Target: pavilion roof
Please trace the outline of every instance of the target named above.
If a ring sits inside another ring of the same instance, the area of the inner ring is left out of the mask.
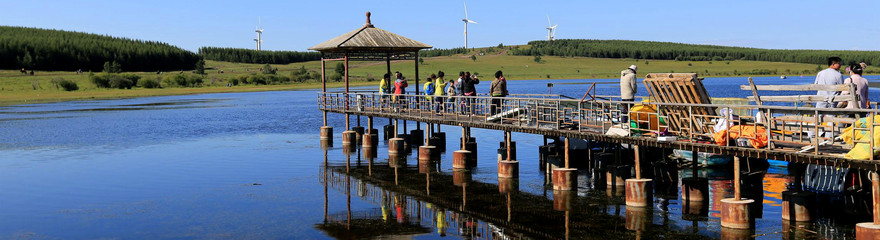
[[[341,53],[345,52],[352,53],[382,52],[387,53],[391,53],[414,52],[423,49],[432,48],[432,46],[413,40],[391,32],[375,27],[370,23],[370,14],[368,11],[367,16],[367,23],[362,27],[309,48],[311,50],[328,53]]]

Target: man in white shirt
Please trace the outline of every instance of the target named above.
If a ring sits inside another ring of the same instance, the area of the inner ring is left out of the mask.
[[[828,68],[819,72],[816,77],[814,84],[833,85],[843,84],[842,74],[839,72],[841,59],[838,57],[830,57],[828,60]],[[837,105],[832,102],[826,101],[816,102],[816,108],[833,108]],[[817,91],[817,95],[824,96],[830,96],[839,95],[841,92],[833,91]]]

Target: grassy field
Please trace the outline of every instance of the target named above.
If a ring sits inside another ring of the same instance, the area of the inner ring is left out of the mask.
[[[489,78],[498,70],[504,71],[507,78],[513,80],[617,78],[620,71],[633,64],[638,65],[640,74],[659,72],[695,72],[706,77],[735,76],[761,76],[741,74],[759,69],[765,69],[778,72],[772,76],[797,74],[812,75],[817,72],[817,65],[792,63],[744,61],[716,62],[699,62],[660,60],[647,60],[582,58],[543,57],[541,63],[534,62],[534,57],[526,56],[510,56],[502,51],[480,56],[474,61],[470,58],[471,54],[428,58],[419,67],[420,81],[442,69],[450,77],[456,76],[459,71],[478,72],[484,78]],[[125,90],[97,88],[89,79],[89,73],[77,74],[73,72],[47,72],[37,71],[34,76],[22,75],[16,70],[0,70],[0,106],[18,104],[93,99],[101,99],[210,93],[309,89],[320,88],[320,81],[313,80],[303,83],[294,83],[282,85],[243,85],[226,87],[228,80],[234,77],[257,73],[263,65],[210,61],[206,61],[207,75],[203,87],[191,88],[170,87],[159,89],[134,88]],[[369,77],[380,79],[386,68],[384,62],[352,62],[350,73],[353,86],[377,84],[365,81]],[[279,69],[277,75],[290,76],[291,72],[304,66],[307,70],[320,72],[320,61],[307,62],[272,66]],[[414,61],[394,61],[392,65],[392,71],[400,71],[410,79],[414,78]],[[52,80],[64,79],[76,82],[80,90],[68,92],[57,88]],[[164,77],[179,72],[173,72],[158,74],[154,72],[137,72],[143,79]],[[337,62],[328,62],[326,67],[328,75],[332,74]],[[342,82],[334,82],[328,79],[330,87],[342,86]]]

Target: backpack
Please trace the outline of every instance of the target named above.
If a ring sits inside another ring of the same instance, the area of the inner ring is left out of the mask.
[[[426,95],[433,95],[435,91],[435,87],[433,82],[429,82],[424,85],[424,90]]]

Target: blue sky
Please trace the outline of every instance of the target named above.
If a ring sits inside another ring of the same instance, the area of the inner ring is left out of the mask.
[[[880,50],[880,27],[876,26],[879,1],[646,1],[467,1],[469,16],[479,24],[469,26],[469,47],[524,44],[529,41],[546,39],[547,15],[558,25],[557,38],[617,39],[663,41],[766,48],[809,49]],[[260,16],[264,30],[263,50],[302,50],[362,26],[366,10],[373,13],[372,20],[375,26],[441,48],[463,47],[463,1],[347,1],[164,1],[116,1],[88,0],[84,1],[2,0],[3,12],[0,16],[0,25],[22,26],[69,30],[164,42],[194,51],[203,46],[254,48],[254,29]]]

